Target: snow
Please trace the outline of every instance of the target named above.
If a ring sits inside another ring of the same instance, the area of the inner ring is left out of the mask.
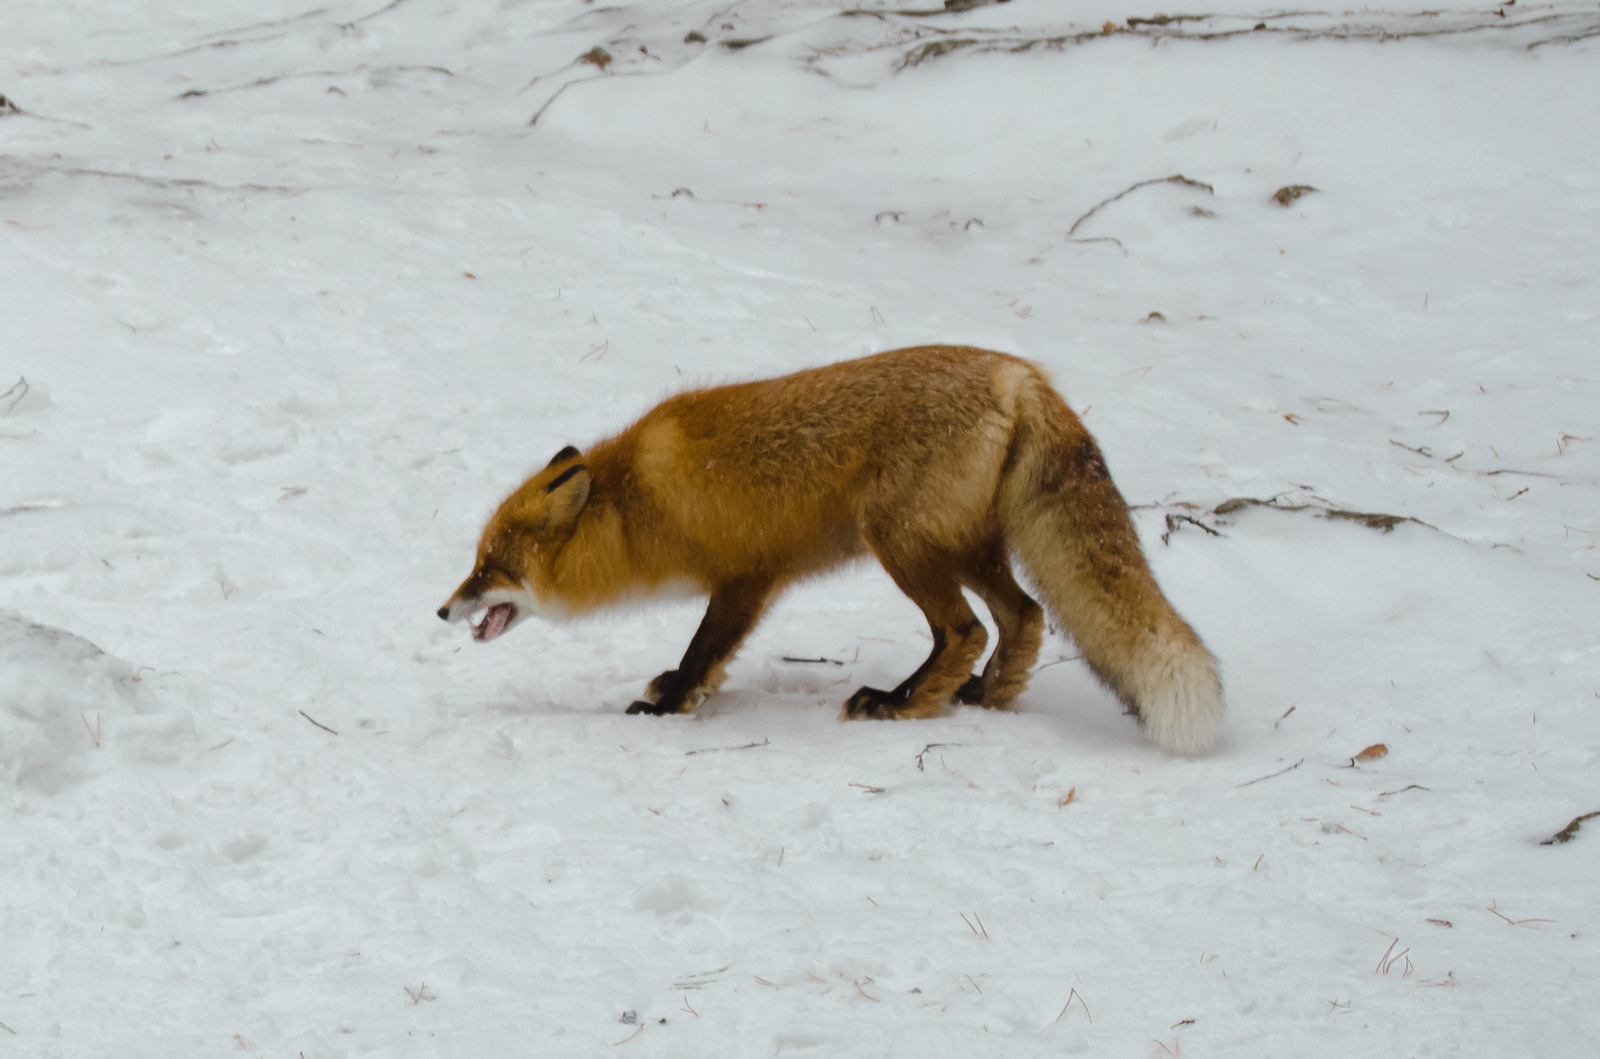
[[[0,334],[0,411],[0,1052],[25,1056],[830,1055],[1575,1055],[1594,1037],[1600,833],[1538,844],[1600,801],[1600,512],[1596,400],[1600,8],[1591,3],[1289,16],[1230,0],[1209,20],[1092,36],[1149,9],[1021,1],[939,16],[848,14],[843,3],[213,2],[13,0],[1,49]],[[622,710],[688,644],[698,606],[678,600],[563,626],[532,620],[486,647],[433,615],[470,566],[478,529],[498,501],[561,446],[607,435],[678,387],[768,375],[925,340],[971,342],[1039,360],[1099,437],[1165,590],[1222,661],[1230,708],[1220,749],[1194,762],[1159,753],[1056,638],[1016,710],[892,724],[834,720],[852,688],[898,682],[927,650],[922,618],[874,566],[791,591],[750,638],[719,696],[689,718],[624,717]],[[915,48],[955,36],[975,42],[907,66]],[[1386,533],[1327,510],[1408,516]],[[1318,189],[1282,207],[1270,196],[1295,183]],[[1231,497],[1277,500],[1217,514]]]

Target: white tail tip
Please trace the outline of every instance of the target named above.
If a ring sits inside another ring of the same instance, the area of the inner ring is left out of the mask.
[[[1216,742],[1224,711],[1221,686],[1214,661],[1200,645],[1167,642],[1160,653],[1164,656],[1145,673],[1137,699],[1140,716],[1153,740],[1168,752],[1184,756],[1200,756],[1210,751]]]

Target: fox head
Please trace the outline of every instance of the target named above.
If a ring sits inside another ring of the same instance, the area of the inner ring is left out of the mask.
[[[448,623],[471,619],[481,612],[482,620],[471,624],[473,639],[483,642],[493,640],[530,615],[558,608],[553,570],[555,557],[574,534],[577,519],[588,501],[592,478],[577,449],[569,445],[500,505],[483,530],[473,571],[436,614]]]

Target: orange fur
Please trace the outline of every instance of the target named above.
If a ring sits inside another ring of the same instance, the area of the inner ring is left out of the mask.
[[[1060,627],[1070,633],[1093,670],[1145,721],[1153,737],[1170,751],[1193,754],[1209,749],[1220,721],[1223,701],[1212,657],[1161,594],[1143,557],[1127,510],[1092,437],[1035,366],[1013,356],[965,347],[924,345],[759,381],[684,393],[664,401],[625,431],[582,452],[565,450],[503,503],[484,529],[474,570],[439,614],[452,621],[498,606],[477,630],[488,639],[531,612],[577,615],[683,582],[711,596],[707,614],[680,666],[659,676],[629,712],[689,711],[720,684],[726,663],[771,600],[788,584],[871,552],[928,617],[936,647],[922,667],[893,692],[862,688],[844,706],[848,718],[928,716],[951,700],[1001,707],[1024,688],[1039,648],[1043,614],[1012,577],[1012,556],[1026,568]],[[982,675],[970,675],[988,637],[961,594],[964,586],[984,600],[999,625],[1000,641]]]

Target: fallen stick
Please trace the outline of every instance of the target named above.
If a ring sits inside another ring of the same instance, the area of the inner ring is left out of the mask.
[[[1240,788],[1249,786],[1284,774],[1297,768],[1303,763],[1303,758],[1294,764],[1280,771],[1238,785]]]
[[[1216,516],[1226,516],[1247,507],[1260,507],[1289,512],[1312,510],[1319,513],[1324,519],[1354,521],[1369,527],[1388,533],[1401,523],[1411,522],[1437,531],[1438,528],[1413,517],[1364,512],[1303,504],[1299,505],[1279,504],[1270,499],[1262,500],[1246,497],[1235,497],[1218,504],[1209,514]]]
[[[1092,1015],[1081,995],[1074,988],[1069,990],[1069,995],[1063,1008],[1055,1021],[1057,1024],[1063,1019],[1067,1013],[1073,1000],[1076,999],[1080,1004],[1088,1017],[1091,1024],[1093,1023]]]
[[[1403,793],[1408,790],[1415,789],[1431,792],[1431,789],[1421,785],[1413,784],[1397,790],[1386,792],[1381,792],[1378,797],[1385,797]]]
[[[528,122],[527,126],[537,126],[546,112],[569,87],[578,84],[605,78],[649,76],[655,75],[659,71],[651,70],[635,71],[616,74],[602,74],[590,77],[581,77],[564,83],[533,115]]]
[[[1178,530],[1181,523],[1189,523],[1199,528],[1211,536],[1218,537],[1222,536],[1218,531],[1190,516],[1184,515],[1177,515],[1169,513],[1165,515],[1166,532],[1161,535],[1161,542],[1166,546],[1171,535]]]
[[[959,746],[964,745],[957,743],[930,743],[925,746],[922,751],[916,755],[916,760],[919,771],[925,771],[923,759],[924,755],[930,750],[935,748],[955,746]]]
[[[1114,203],[1132,192],[1147,186],[1164,183],[1179,184],[1199,188],[1214,195],[1214,189],[1211,185],[1188,178],[1179,173],[1163,178],[1155,178],[1137,183],[1118,194],[1102,201],[1076,220],[1067,233],[1068,238],[1071,238],[1078,228],[1095,213],[1103,207]]]
[[[321,729],[337,736],[337,732],[329,727],[317,721],[304,711],[300,709],[299,714],[317,727]]]
[[[8,415],[27,395],[31,388],[24,377],[19,377],[18,381],[0,395],[0,402],[9,398],[13,398],[0,415]],[[0,99],[5,99],[1,95]]]
[[[740,746],[732,747],[722,747],[704,748],[685,752],[685,756],[711,752],[728,752],[754,748],[758,748],[770,745],[770,738],[764,738],[760,743],[754,742]]]
[[[1600,810],[1575,817],[1566,827],[1548,839],[1541,842],[1540,845],[1564,844],[1574,838],[1579,830],[1581,823],[1591,818],[1600,817]]]

